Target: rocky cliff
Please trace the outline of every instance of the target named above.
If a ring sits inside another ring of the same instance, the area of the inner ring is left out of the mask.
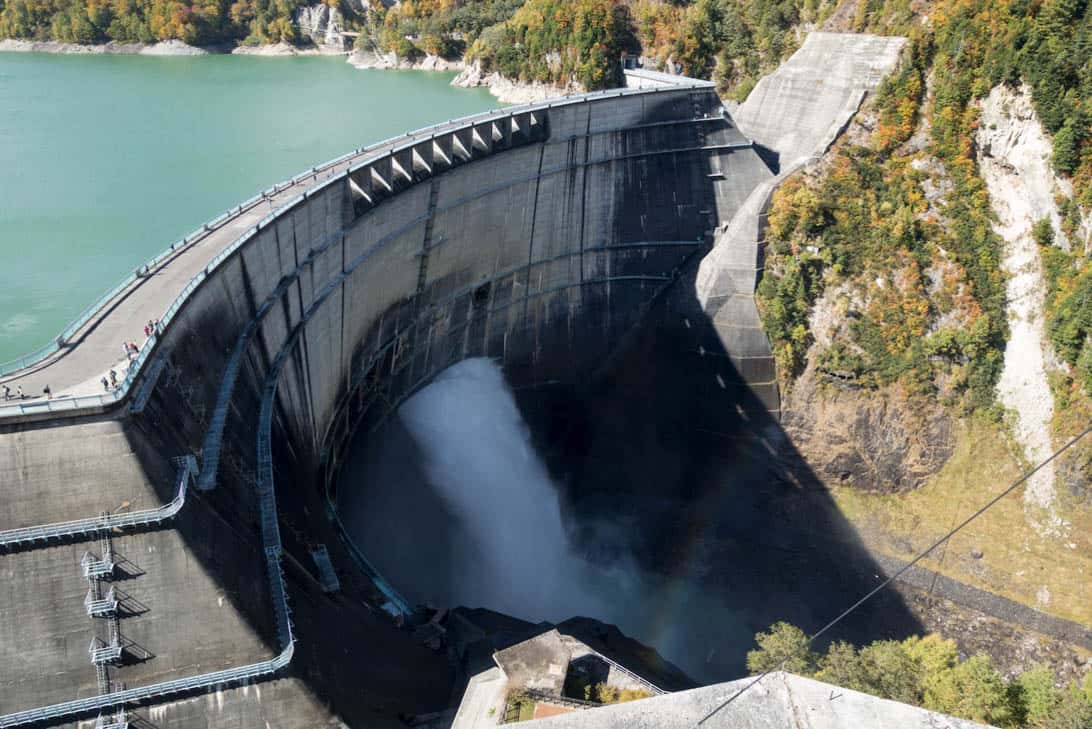
[[[999,400],[1011,413],[1015,435],[1031,464],[1046,460],[1053,450],[1050,428],[1055,405],[1048,381],[1048,371],[1058,367],[1045,336],[1044,306],[1045,284],[1039,246],[1032,234],[1033,225],[1045,219],[1062,245],[1061,221],[1054,197],[1066,194],[1050,167],[1051,143],[1033,109],[1030,88],[995,87],[981,105],[981,122],[977,136],[978,163],[997,219],[995,230],[1004,240],[1003,267],[1007,276],[1007,312],[1010,336],[997,389]],[[1043,528],[1058,529],[1064,527],[1055,507],[1054,465],[1049,463],[1029,480],[1024,499],[1028,505],[1045,511]]]
[[[293,21],[298,27],[302,36],[309,38],[318,46],[324,46],[334,48],[340,51],[344,49],[344,42],[341,33],[344,23],[342,16],[339,10],[324,3],[320,3],[313,5],[300,7],[293,13]]]

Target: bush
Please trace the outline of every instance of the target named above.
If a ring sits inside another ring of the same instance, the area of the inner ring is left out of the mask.
[[[1045,247],[1054,245],[1054,230],[1049,215],[1037,221],[1032,228],[1032,236],[1039,245]]]
[[[402,37],[398,37],[389,44],[387,50],[394,53],[399,60],[415,61],[423,57],[424,53],[409,39]]]
[[[647,698],[651,696],[649,692],[638,689],[612,687],[604,683],[598,683],[589,694],[589,699],[603,704],[622,703]]]
[[[770,627],[768,632],[756,634],[755,640],[759,647],[747,653],[746,661],[748,670],[753,674],[760,674],[767,671],[780,670],[807,676],[813,674],[817,670],[819,656],[809,649],[807,636],[797,627],[785,622],[779,622]]]

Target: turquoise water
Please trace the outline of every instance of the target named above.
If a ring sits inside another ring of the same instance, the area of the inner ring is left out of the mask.
[[[78,314],[136,266],[213,217],[272,184],[357,147],[436,122],[492,108],[496,104],[486,91],[451,88],[451,73],[358,71],[339,58],[255,58],[224,56],[157,58],[0,53],[0,363],[47,343]]]

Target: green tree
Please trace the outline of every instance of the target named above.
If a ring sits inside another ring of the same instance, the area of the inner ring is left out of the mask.
[[[1078,137],[1074,127],[1074,120],[1071,119],[1064,124],[1054,136],[1053,164],[1057,170],[1069,174],[1075,172],[1080,161],[1078,146]]]
[[[859,691],[866,691],[867,679],[865,671],[855,646],[842,640],[829,644],[827,652],[820,661],[820,667],[814,678],[818,680]]]
[[[979,654],[933,676],[924,693],[924,704],[929,709],[981,722],[1002,725],[1014,717],[1009,693],[1001,676],[988,656]]]
[[[902,641],[876,641],[858,652],[864,669],[867,692],[872,694],[904,703],[917,704],[922,701],[922,665],[906,648]]]
[[[1037,664],[1030,669],[1024,672],[1018,677],[1017,684],[1020,690],[1020,695],[1025,721],[1032,727],[1041,727],[1054,714],[1057,706],[1061,699],[1061,695],[1054,685],[1054,673],[1046,664]]]
[[[755,638],[759,649],[748,652],[746,659],[748,670],[753,674],[759,674],[771,670],[782,670],[801,675],[810,676],[816,671],[819,663],[819,655],[810,649],[807,637],[800,628],[785,622],[777,622],[768,631],[758,633]]]
[[[1060,694],[1057,703],[1053,706],[1050,714],[1042,719],[1038,724],[1033,723],[1028,724],[1036,729],[1092,729],[1092,699],[1074,684]]]

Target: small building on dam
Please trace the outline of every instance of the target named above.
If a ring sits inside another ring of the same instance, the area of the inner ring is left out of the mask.
[[[514,391],[536,393],[558,386],[572,402],[611,403],[612,421],[568,433],[609,433],[627,464],[585,459],[579,468],[615,471],[609,498],[622,503],[641,542],[631,557],[651,572],[670,572],[687,534],[709,533],[707,558],[726,567],[708,578],[731,584],[748,619],[801,617],[799,591],[808,591],[807,610],[831,616],[878,571],[835,513],[784,497],[801,478],[780,430],[776,371],[752,296],[761,267],[762,214],[778,181],[832,143],[865,96],[898,61],[903,39],[812,34],[797,66],[763,81],[746,103],[729,115],[711,84],[689,80],[673,83],[639,71],[632,88],[508,108],[407,133],[314,168],[235,207],[137,270],[49,346],[1,371],[0,382],[38,394],[47,382],[53,394],[0,405],[0,726],[228,728],[450,726],[467,684],[482,690],[481,670],[531,671],[492,630],[479,635],[499,649],[495,667],[454,646],[452,626],[410,604],[345,530],[338,512],[338,476],[354,435],[376,432],[402,404],[453,364],[482,356],[497,362]],[[710,710],[729,690],[719,685],[676,694],[625,653],[568,636],[540,628],[567,667],[592,656],[677,723],[649,723],[655,708],[611,707],[544,720],[559,726],[672,726]],[[751,707],[724,726],[782,726],[771,706],[812,706],[823,685],[777,674],[736,707]],[[862,717],[911,719],[910,708],[861,696],[815,710],[815,727],[849,726]],[[116,344],[154,318],[136,352],[120,353]],[[601,508],[599,501],[573,499],[570,512]],[[765,562],[738,546],[754,543],[772,556]],[[911,620],[887,601],[884,620]],[[770,581],[748,588],[749,568]],[[112,368],[117,387],[99,384]],[[682,675],[668,664],[658,675]]]

